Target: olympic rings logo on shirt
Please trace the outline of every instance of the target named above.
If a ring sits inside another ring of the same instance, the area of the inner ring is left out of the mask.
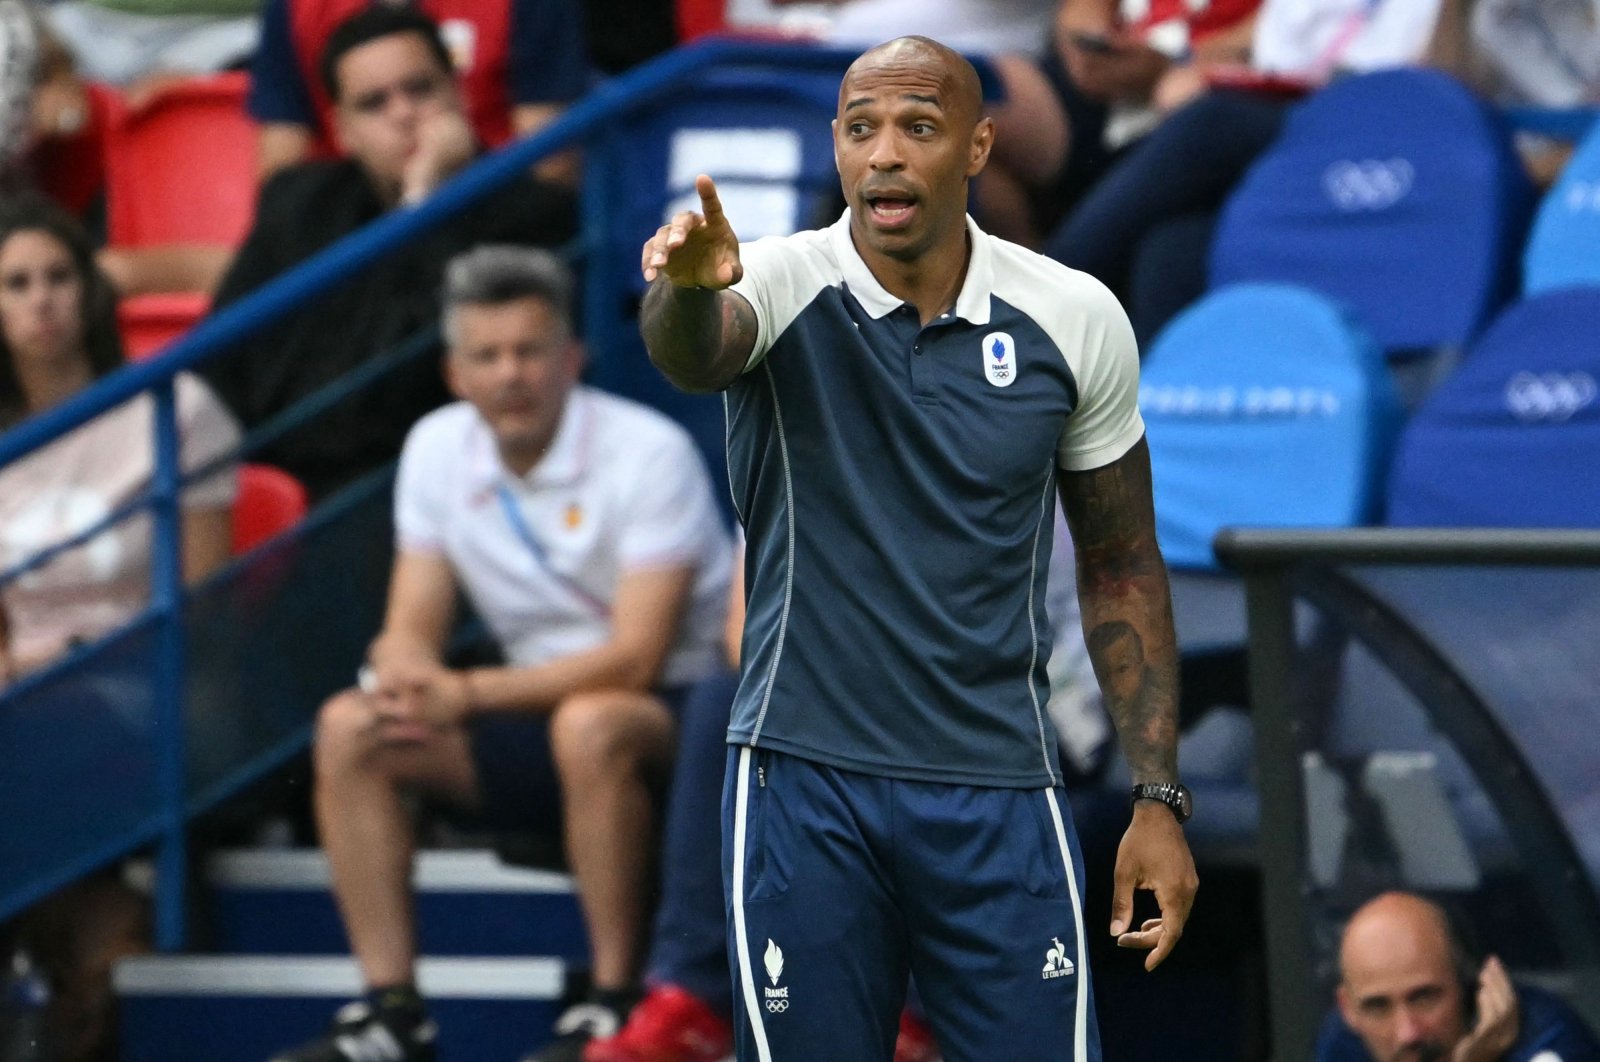
[[[780,1013],[787,1010],[789,1006],[789,1000],[785,999],[768,999],[765,1004],[770,1013]]]
[[[1600,387],[1593,376],[1586,372],[1558,373],[1536,373],[1523,371],[1510,377],[1504,392],[1507,408],[1517,419],[1526,422],[1549,421],[1562,423],[1593,403],[1600,394]]]
[[[1400,157],[1387,160],[1366,159],[1361,161],[1343,160],[1330,164],[1323,176],[1323,186],[1334,206],[1346,212],[1364,211],[1375,212],[1392,207],[1411,190],[1415,175],[1414,166],[1407,160]]]

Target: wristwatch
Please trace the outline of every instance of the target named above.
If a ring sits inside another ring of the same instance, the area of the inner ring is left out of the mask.
[[[1165,804],[1170,808],[1179,824],[1185,823],[1192,815],[1192,797],[1190,791],[1180,783],[1143,783],[1132,786],[1130,803],[1143,799],[1155,800]]]

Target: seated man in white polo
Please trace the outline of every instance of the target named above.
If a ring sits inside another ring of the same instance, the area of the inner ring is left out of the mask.
[[[553,255],[525,248],[481,247],[451,262],[445,284],[446,377],[459,401],[422,418],[405,441],[396,488],[397,549],[384,628],[372,644],[359,688],[335,696],[321,710],[315,748],[317,818],[340,908],[370,995],[341,1012],[327,1038],[280,1056],[278,1062],[409,1062],[434,1059],[434,1027],[415,988],[409,876],[414,839],[405,796],[416,791],[458,805],[499,826],[560,821],[590,937],[593,992],[557,1024],[558,1040],[533,1058],[576,1061],[587,1038],[616,1031],[637,980],[660,791],[673,763],[677,698],[716,666],[727,595],[730,547],[701,458],[683,429],[645,407],[577,385],[583,354],[570,326],[570,275]],[[459,588],[470,600],[504,651],[506,666],[452,670],[442,662]]]

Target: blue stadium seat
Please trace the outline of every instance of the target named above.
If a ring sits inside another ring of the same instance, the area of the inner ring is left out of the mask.
[[[1276,145],[1254,165],[1224,208],[1211,254],[1211,286],[1256,281],[1296,283],[1321,291],[1354,310],[1390,354],[1466,345],[1515,289],[1516,264],[1533,196],[1502,120],[1462,85],[1440,72],[1400,69],[1354,77],[1332,84],[1294,111]]]
[[[1535,296],[1508,309],[1415,414],[1402,437],[1389,481],[1388,522],[1408,526],[1600,527],[1600,476],[1594,461],[1600,443],[1600,288],[1573,288]]]
[[[1540,206],[1527,247],[1524,263],[1524,292],[1530,295],[1565,287],[1580,285],[1600,285],[1600,127],[1595,127],[1583,141]]]
[[[1216,570],[1211,540],[1222,526],[1349,526],[1374,518],[1382,479],[1400,408],[1380,350],[1352,318],[1322,296],[1295,286],[1242,285],[1213,292],[1172,322],[1147,353],[1139,397],[1152,456],[1159,538],[1169,565],[1177,569]]]

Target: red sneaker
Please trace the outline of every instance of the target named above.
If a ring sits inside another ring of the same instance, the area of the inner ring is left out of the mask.
[[[893,1058],[895,1062],[941,1062],[941,1057],[936,1043],[928,1026],[909,1010],[903,1010]]]
[[[583,1062],[720,1062],[732,1055],[732,1026],[707,1004],[681,988],[665,985],[650,989],[633,1011],[625,1025],[615,1036],[592,1040],[584,1047]]]

